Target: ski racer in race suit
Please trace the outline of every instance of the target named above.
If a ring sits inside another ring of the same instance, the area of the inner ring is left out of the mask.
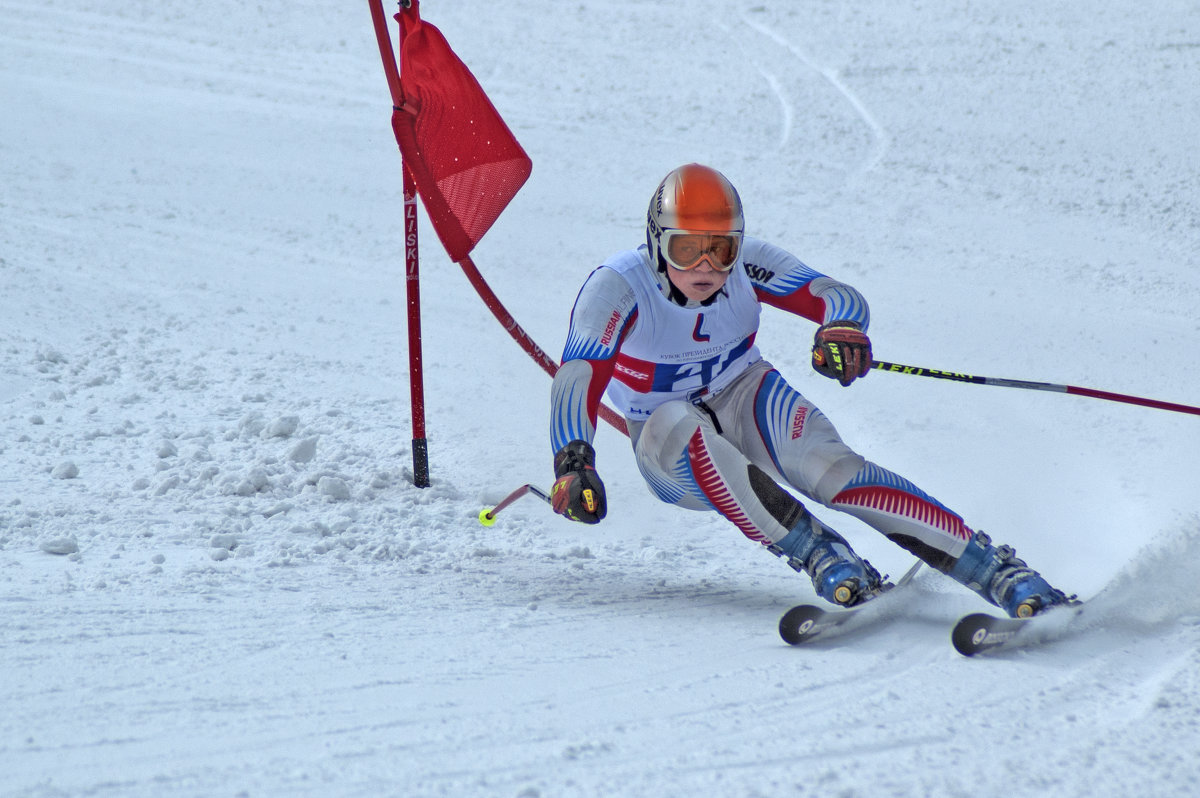
[[[971,530],[960,516],[903,477],[868,460],[847,446],[827,417],[795,389],[761,356],[756,339],[763,303],[805,317],[818,325],[812,349],[813,369],[847,386],[867,374],[872,364],[868,304],[856,289],[817,272],[780,247],[745,235],[741,201],[725,176],[706,166],[691,163],[670,172],[653,194],[647,214],[647,245],[613,255],[589,275],[575,302],[561,366],[552,383],[551,434],[556,481],[551,491],[554,510],[573,520],[596,524],[605,517],[607,501],[592,447],[599,404],[604,391],[625,417],[638,466],[651,491],[661,500],[688,509],[718,511],[744,534],[810,577],[819,596],[848,607],[875,597],[882,590],[881,575],[779,483],[818,504],[857,517],[934,568],[952,577],[1011,615],[1024,617],[1069,600],[1005,546],[994,546],[985,534]]]

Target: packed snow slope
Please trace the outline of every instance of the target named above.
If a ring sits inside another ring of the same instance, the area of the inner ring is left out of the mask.
[[[389,126],[390,106],[366,3],[0,2],[0,714],[0,796],[96,796],[1185,796],[1200,778],[1200,519],[1196,507],[1200,418],[1096,400],[875,373],[845,390],[808,369],[812,324],[768,310],[759,344],[866,456],[901,473],[1016,550],[1059,586],[1093,600],[1075,628],[1039,648],[968,661],[949,647],[952,621],[986,605],[940,575],[923,572],[884,624],[798,649],[782,644],[774,626],[788,606],[813,599],[811,585],[718,518],[656,503],[635,472],[626,440],[606,427],[596,441],[611,514],[598,528],[571,524],[528,497],[484,529],[476,515],[525,481],[549,485],[548,379],[495,322],[425,226],[420,230],[432,488],[412,486],[399,158]],[[1200,6],[1193,2],[662,2],[426,2],[423,9],[473,70],[534,160],[533,176],[473,256],[517,319],[549,353],[560,351],[572,300],[587,273],[614,250],[639,244],[647,198],[669,168],[695,160],[721,168],[742,191],[749,227],[867,294],[879,359],[990,376],[1051,381],[1200,405]],[[824,512],[871,561],[896,575],[912,560],[868,528]]]

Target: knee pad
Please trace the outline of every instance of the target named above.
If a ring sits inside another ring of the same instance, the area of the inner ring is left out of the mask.
[[[839,451],[830,453],[832,457],[814,458],[812,479],[814,499],[828,506],[833,500],[868,462],[860,455],[842,447]],[[818,474],[817,469],[823,469]]]

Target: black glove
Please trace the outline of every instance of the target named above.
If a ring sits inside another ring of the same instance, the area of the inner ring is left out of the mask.
[[[856,378],[864,376],[869,372],[872,364],[871,342],[858,323],[851,321],[834,321],[820,327],[816,333],[812,353],[812,363],[814,370],[827,377],[836,379],[844,386],[850,385]]]
[[[595,525],[606,516],[606,500],[604,487],[594,468],[595,454],[593,447],[585,441],[575,440],[562,447],[556,454],[554,460],[556,480],[551,490],[551,501],[554,511],[572,520]]]

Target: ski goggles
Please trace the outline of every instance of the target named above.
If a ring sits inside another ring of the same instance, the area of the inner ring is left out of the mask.
[[[697,268],[701,263],[706,262],[716,271],[727,272],[733,267],[737,259],[742,236],[741,232],[721,233],[700,233],[683,230],[665,230],[662,236],[662,250],[669,265],[678,270],[685,271]]]

